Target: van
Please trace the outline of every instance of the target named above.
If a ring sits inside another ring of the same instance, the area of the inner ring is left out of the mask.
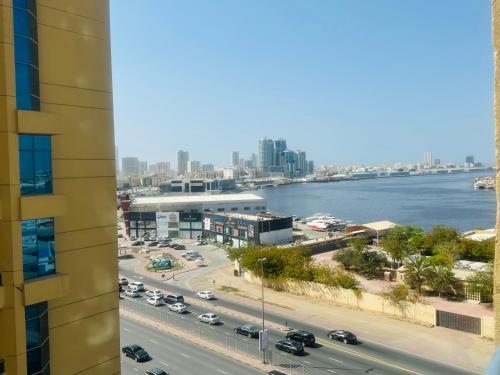
[[[182,295],[178,294],[169,294],[164,297],[165,302],[168,304],[180,303],[184,303],[184,298]]]

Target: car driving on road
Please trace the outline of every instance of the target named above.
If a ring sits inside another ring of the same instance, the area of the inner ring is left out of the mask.
[[[119,277],[118,282],[120,285],[125,286],[129,284],[128,280],[127,279],[123,277]]]
[[[257,327],[250,324],[247,324],[234,328],[234,332],[238,334],[241,334],[247,336],[251,338],[258,338],[259,336],[259,330]]]
[[[145,294],[149,297],[164,297],[163,292],[161,290],[155,289],[157,290],[147,290]]]
[[[170,374],[161,369],[157,368],[151,368],[153,369],[146,370],[145,375],[168,375]]]
[[[151,305],[155,306],[159,306],[164,305],[164,301],[162,297],[149,297],[146,302]]]
[[[133,359],[138,362],[142,362],[147,361],[151,358],[147,352],[140,346],[135,344],[131,344],[133,345],[127,345],[122,347],[122,353],[123,353],[128,357]]]
[[[187,311],[187,306],[182,303],[178,302],[179,303],[176,303],[169,305],[169,310],[181,314]]]
[[[184,298],[182,295],[178,294],[169,294],[165,296],[164,299],[167,304],[184,303]]]
[[[145,291],[144,284],[140,282],[133,282],[129,284],[129,288],[132,289],[139,291],[137,292],[141,292]]]
[[[129,297],[136,298],[141,296],[141,295],[137,290],[128,288],[125,292],[125,295]]]
[[[211,291],[199,291],[201,292],[197,292],[196,295],[199,298],[209,300],[215,299],[215,294]]]
[[[333,330],[327,333],[327,337],[331,339],[344,342],[346,344],[356,344],[358,341],[356,335],[348,331],[342,330]]]
[[[315,337],[312,333],[305,331],[291,331],[286,334],[286,339],[296,341],[301,343],[305,346],[314,347],[315,345]]]
[[[304,353],[304,348],[302,344],[302,343],[296,341],[290,340],[281,340],[276,343],[275,346],[277,349],[283,351],[297,355]]]
[[[210,325],[216,324],[220,322],[220,317],[218,316],[214,313],[205,313],[200,315],[199,314],[198,319],[202,322],[207,323]]]

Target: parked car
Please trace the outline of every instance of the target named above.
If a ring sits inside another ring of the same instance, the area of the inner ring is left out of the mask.
[[[176,303],[169,305],[169,310],[181,314],[187,311],[187,306],[182,303],[178,302],[179,303]]]
[[[332,330],[327,333],[327,337],[333,340],[341,341],[347,344],[356,344],[358,341],[356,335],[348,331],[342,330]]]
[[[138,362],[142,362],[151,359],[151,358],[147,352],[140,346],[135,344],[131,345],[127,345],[122,347],[122,353]]]
[[[299,342],[291,340],[281,340],[276,343],[275,346],[277,349],[283,351],[297,355],[304,353],[304,349],[303,345]]]
[[[149,243],[148,242],[147,246],[152,247],[158,246],[159,243],[157,241],[153,241]]]
[[[167,372],[158,368],[151,368],[153,369],[146,370],[145,375],[170,375]]]
[[[169,294],[165,296],[164,299],[167,304],[184,303],[184,298],[182,295],[178,294]]]
[[[205,245],[208,243],[204,240],[198,240],[197,242],[196,240],[196,245],[200,246]]]
[[[140,246],[144,245],[144,241],[139,240],[137,241],[133,241],[131,244],[131,246]]]
[[[163,299],[164,295],[163,292],[161,290],[155,289],[157,290],[147,290],[145,294],[149,297],[162,297]]]
[[[123,238],[123,234],[122,233],[118,233],[117,236],[117,238]]]
[[[211,291],[199,291],[201,292],[197,292],[196,295],[199,298],[209,300],[215,299],[215,294]]]
[[[235,328],[234,331],[235,333],[244,335],[249,337],[250,338],[258,338],[259,336],[259,330],[257,327],[250,324],[246,324]]]
[[[187,252],[183,254],[182,253],[182,257],[186,258],[189,257],[201,257],[201,254],[199,252],[193,251],[189,251]]]
[[[273,371],[268,372],[268,375],[288,375],[280,371],[276,370],[271,370]]]
[[[315,337],[312,333],[305,331],[291,331],[286,334],[286,339],[296,341],[301,343],[305,346],[313,347],[315,344]]]
[[[127,279],[123,277],[119,277],[118,282],[119,284],[123,286],[127,286],[129,284],[128,279]]]
[[[154,307],[164,305],[164,301],[162,297],[149,297],[146,302],[151,305],[156,306]]]
[[[157,246],[159,248],[163,248],[170,247],[170,244],[167,242],[159,242]]]
[[[177,244],[170,246],[176,250],[184,250],[186,249],[185,245]]]
[[[133,282],[129,284],[129,288],[132,289],[139,291],[137,292],[141,292],[145,291],[144,284],[140,282]]]
[[[210,325],[216,324],[220,322],[220,317],[218,316],[214,313],[206,313],[198,316],[198,319],[202,322],[207,323]]]
[[[141,295],[137,290],[128,288],[125,292],[125,295],[130,297],[135,298],[140,297]]]

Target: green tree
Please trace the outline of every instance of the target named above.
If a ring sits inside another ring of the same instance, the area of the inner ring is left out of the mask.
[[[447,266],[445,267],[453,268],[455,262],[459,259],[460,249],[459,245],[455,242],[443,242],[435,246],[434,250],[434,254],[431,258],[431,263],[438,265]]]
[[[414,303],[418,301],[418,295],[417,295],[409,289],[407,285],[399,283],[395,283],[397,284],[392,285],[385,291],[379,294],[394,306],[399,306],[405,302],[410,302]]]
[[[453,294],[457,294],[454,288],[455,278],[452,269],[449,267],[441,265],[433,265],[428,269],[426,278],[428,287],[430,287],[441,296],[441,294],[447,293],[451,291]]]
[[[404,273],[404,279],[406,284],[412,289],[416,289],[419,294],[421,293],[421,287],[425,284],[426,280],[427,272],[430,266],[429,260],[425,256],[414,255],[406,259],[404,264],[405,268]]]
[[[339,262],[343,265],[346,270],[352,269],[356,269],[360,267],[362,263],[362,257],[361,252],[356,250],[352,248],[347,248],[342,250],[341,250],[334,255],[333,259]]]
[[[493,261],[495,253],[495,244],[494,239],[482,241],[476,241],[468,239],[464,239],[460,241],[459,246],[460,258],[462,259],[481,262],[488,262]]]
[[[486,271],[480,271],[475,273],[474,275],[467,278],[467,287],[469,292],[476,293],[480,293],[482,301],[487,302],[491,302],[493,298],[493,267],[491,263]]]
[[[367,247],[369,243],[368,239],[361,237],[356,237],[349,240],[349,244],[350,248],[358,252],[362,252],[362,251],[366,250]]]
[[[425,255],[432,255],[436,247],[444,243],[453,242],[458,242],[460,235],[455,228],[439,225],[433,227],[431,231],[425,234],[423,241],[423,248],[425,252]]]
[[[384,249],[391,257],[394,262],[398,265],[408,256],[419,252],[419,247],[423,241],[422,236],[422,229],[414,226],[398,226],[391,229],[386,237],[379,242]]]

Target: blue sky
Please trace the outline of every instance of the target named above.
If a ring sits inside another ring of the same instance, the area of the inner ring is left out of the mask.
[[[111,0],[111,29],[116,141],[122,156],[136,156],[153,162],[164,160],[175,162],[177,149],[189,149],[191,159],[223,165],[229,165],[231,150],[239,150],[242,158],[256,152],[258,137],[286,137],[289,148],[306,150],[309,158],[319,163],[346,164],[421,161],[425,150],[444,161],[462,161],[469,152],[482,161],[494,161],[493,82],[490,0],[441,0],[437,1],[381,0],[231,0],[142,0]]]

